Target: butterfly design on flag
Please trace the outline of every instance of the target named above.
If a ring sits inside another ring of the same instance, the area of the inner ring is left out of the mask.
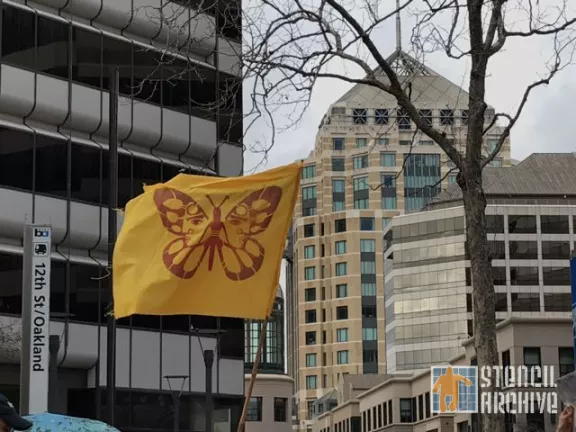
[[[208,259],[208,271],[212,271],[215,264],[221,266],[229,279],[236,281],[246,280],[258,272],[264,261],[265,249],[258,240],[258,236],[266,231],[279,204],[282,197],[282,188],[275,186],[269,186],[250,193],[233,206],[225,217],[222,213],[222,205],[230,199],[229,195],[222,197],[220,203],[214,203],[213,196],[205,195],[212,208],[206,210],[194,199],[181,191],[170,188],[161,188],[156,190],[153,198],[164,227],[177,237],[164,248],[163,261],[168,270],[177,277],[188,280],[194,276],[204,261]]]

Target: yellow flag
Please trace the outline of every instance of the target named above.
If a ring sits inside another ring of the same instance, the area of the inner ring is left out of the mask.
[[[159,315],[204,315],[253,319],[265,319],[271,311],[276,293],[285,243],[299,189],[302,164],[296,163],[249,176],[229,178],[216,178],[180,174],[166,183],[145,187],[144,193],[129,202],[126,207],[124,222],[116,243],[113,260],[114,313],[116,320],[134,314]]]

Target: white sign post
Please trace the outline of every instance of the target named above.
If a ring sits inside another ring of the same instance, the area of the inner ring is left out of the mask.
[[[23,274],[22,329],[20,400],[20,410],[22,415],[42,413],[48,411],[49,368],[50,300],[51,248],[51,226],[39,225],[26,225],[24,229]]]

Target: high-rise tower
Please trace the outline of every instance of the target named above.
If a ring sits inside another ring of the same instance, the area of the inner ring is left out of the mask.
[[[299,405],[300,425],[306,428],[306,419],[312,417],[314,402],[335,387],[341,374],[366,374],[385,373],[386,350],[383,289],[384,274],[382,230],[391,218],[400,214],[418,211],[433,197],[457,178],[452,164],[437,145],[417,129],[405,111],[397,106],[395,98],[370,86],[356,85],[330,106],[319,128],[314,149],[307,158],[290,241],[293,262],[286,273],[292,277],[287,281],[288,371],[295,379]],[[411,99],[423,117],[437,128],[443,130],[464,153],[467,130],[467,92],[404,52],[399,45],[388,60],[409,92]],[[510,166],[510,144],[506,141],[499,156],[493,160],[492,166]],[[494,149],[501,130],[496,125],[485,136],[486,151]],[[492,121],[495,110],[489,107],[486,111],[486,125]]]

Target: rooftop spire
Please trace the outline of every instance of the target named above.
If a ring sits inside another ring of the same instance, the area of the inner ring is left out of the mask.
[[[400,0],[396,0],[396,6],[397,10],[396,17],[396,51],[400,52],[402,50],[401,35],[401,27],[400,6]]]

